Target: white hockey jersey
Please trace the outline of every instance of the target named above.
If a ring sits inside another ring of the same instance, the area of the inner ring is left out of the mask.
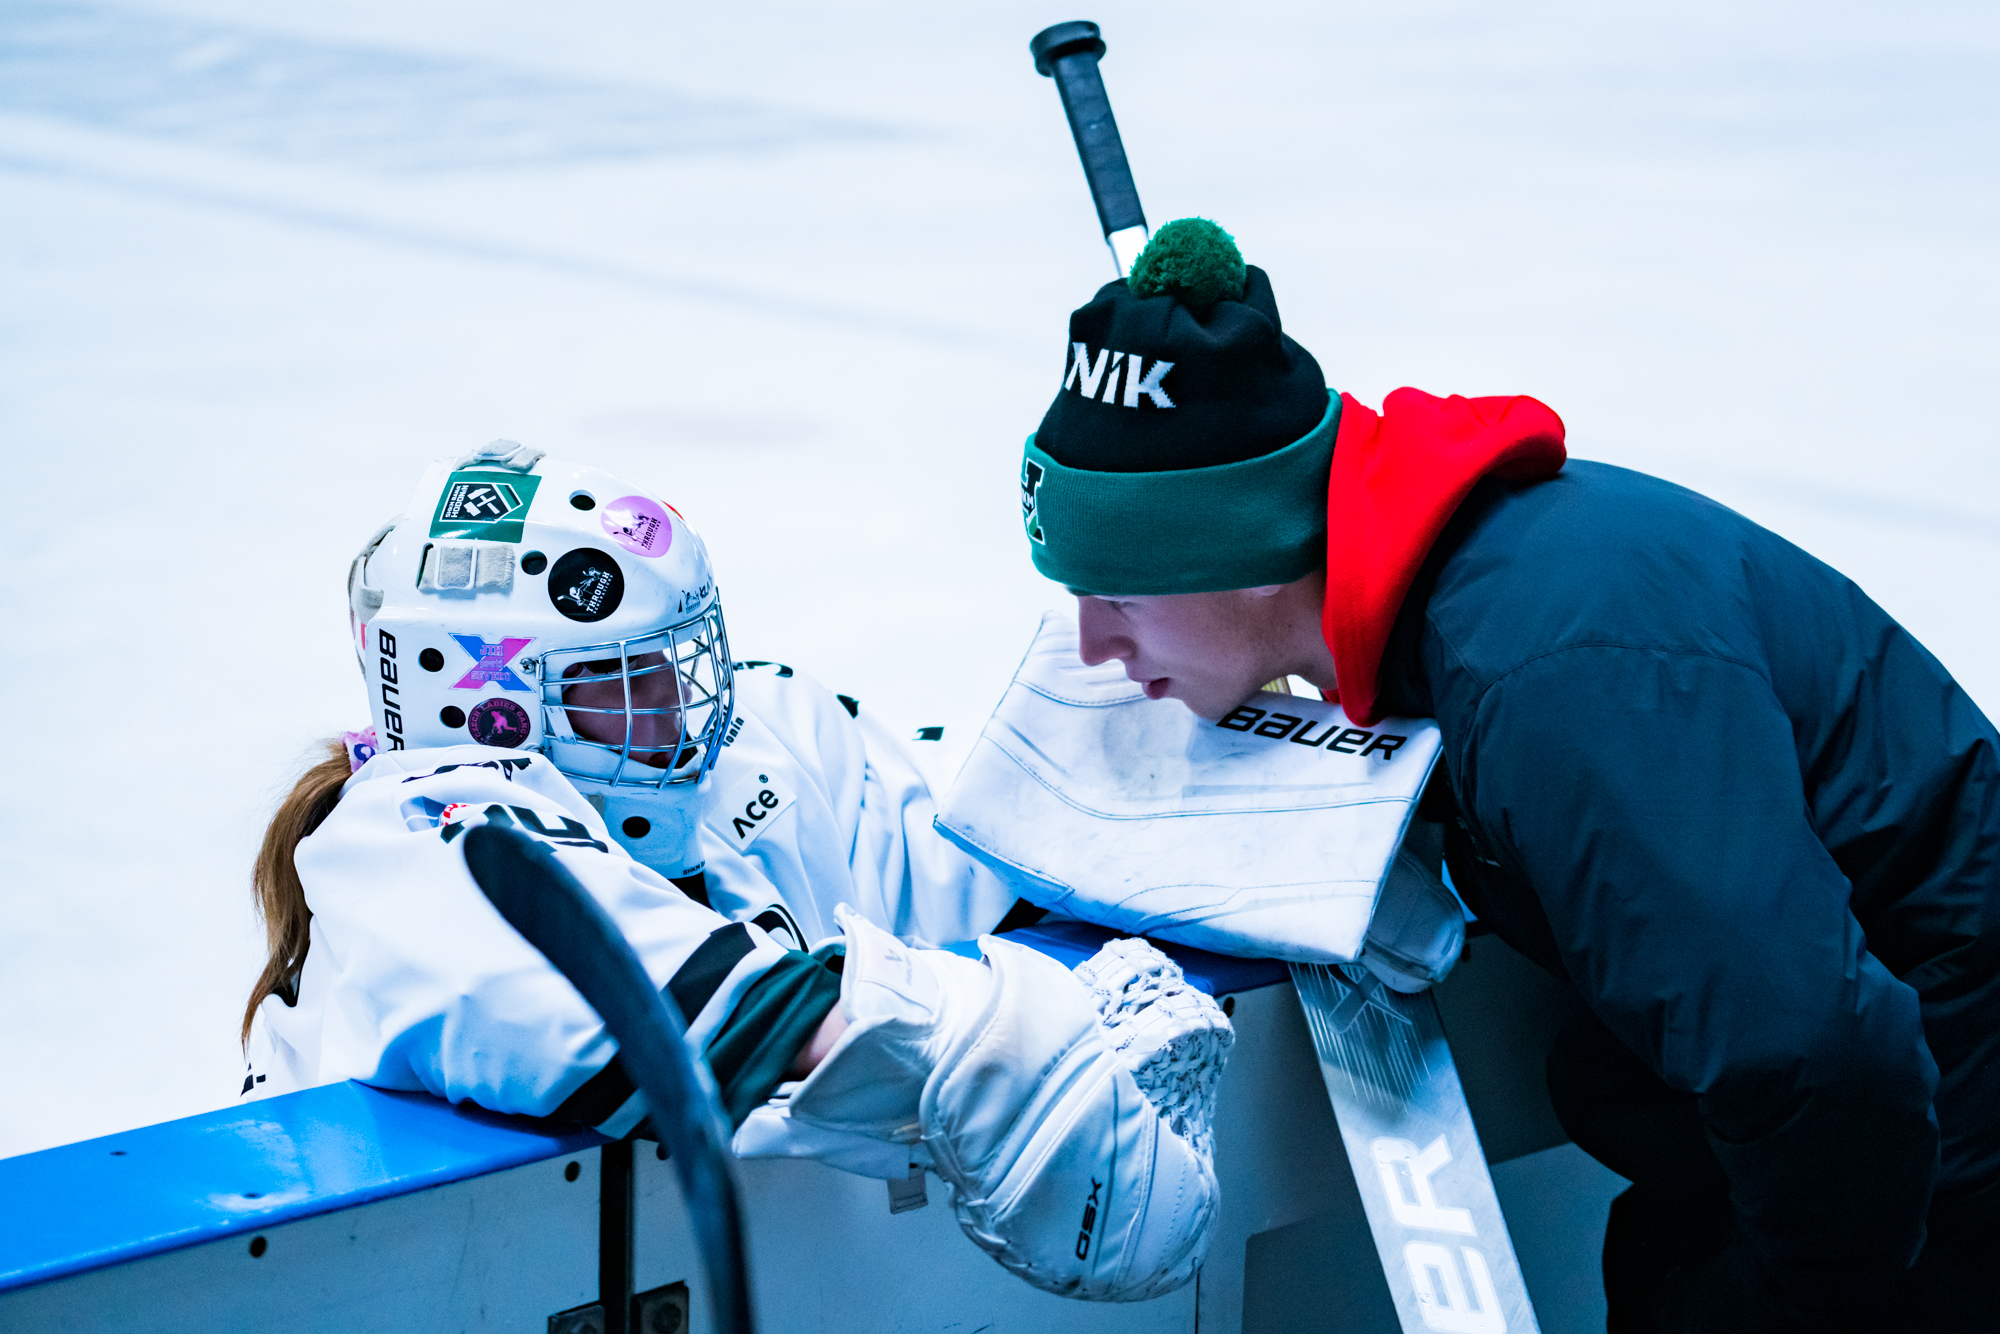
[[[869,921],[918,946],[935,947],[972,939],[995,926],[1017,897],[996,875],[936,832],[933,794],[900,743],[881,721],[782,664],[760,663],[736,671],[737,720],[726,737],[702,831],[708,893],[715,909],[737,920],[759,921],[787,944],[808,950],[841,934],[832,910],[846,902]],[[797,925],[763,917],[773,905],[783,909]]]
[[[579,994],[488,905],[452,844],[463,829],[489,820],[509,822],[547,843],[616,920],[650,974],[687,1014],[689,1042],[699,1051],[721,1030],[740,997],[791,948],[808,949],[840,934],[832,909],[841,902],[914,944],[944,944],[989,930],[1014,900],[1010,890],[932,830],[933,799],[913,764],[881,724],[787,667],[768,663],[736,673],[737,716],[715,766],[701,835],[711,908],[703,907],[628,854],[588,800],[541,755],[473,746],[380,753],[350,779],[336,808],[294,857],[313,914],[309,949],[293,998],[267,997],[253,1022],[243,1096],[263,1096],[350,1078],[515,1113],[577,1115],[615,1136],[637,1124],[645,1108],[610,1065],[616,1046]]]

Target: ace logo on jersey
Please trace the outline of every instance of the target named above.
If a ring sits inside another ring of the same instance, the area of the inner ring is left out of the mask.
[[[716,803],[714,810],[707,817],[711,827],[731,840],[739,850],[747,850],[765,831],[776,818],[790,808],[797,799],[787,784],[770,773],[747,775]]]
[[[497,474],[468,471],[451,473],[439,500],[430,529],[430,536],[512,543],[522,541],[523,521],[541,480],[537,475],[518,473]]]

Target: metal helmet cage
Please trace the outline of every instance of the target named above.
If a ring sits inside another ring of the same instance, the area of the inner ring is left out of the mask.
[[[714,596],[704,610],[683,621],[640,636],[544,651],[538,662],[544,752],[565,775],[615,787],[653,789],[698,782],[715,764],[725,732],[733,718],[733,675],[720,599]],[[564,700],[565,691],[586,680],[595,684],[619,680],[624,701],[620,707],[582,705]],[[620,718],[624,735],[621,744],[602,742],[577,734],[569,715],[582,713]],[[656,707],[634,706],[634,683],[670,671],[675,673],[672,704]],[[634,745],[635,718],[671,716],[676,725],[667,744]],[[593,669],[588,677],[565,675],[577,665],[599,666],[615,661],[618,674]],[[648,763],[647,759],[670,749],[674,754],[665,766]]]

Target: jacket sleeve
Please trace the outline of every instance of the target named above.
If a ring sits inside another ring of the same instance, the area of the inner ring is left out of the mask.
[[[1842,1330],[1892,1287],[1920,1248],[1939,1147],[1932,1098],[1938,1074],[1924,1041],[1916,995],[1875,959],[1849,906],[1850,884],[1814,833],[1790,723],[1765,678],[1752,667],[1711,656],[1591,646],[1546,655],[1487,688],[1457,760],[1461,799],[1495,860],[1532,887],[1545,912],[1563,961],[1589,1009],[1672,1088],[1692,1095],[1728,1184],[1735,1240],[1713,1272],[1737,1276],[1698,1297],[1727,1328]]]

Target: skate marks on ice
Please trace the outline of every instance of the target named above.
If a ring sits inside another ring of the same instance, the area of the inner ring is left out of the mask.
[[[968,348],[1018,357],[1025,355],[1020,342],[973,328],[902,317],[892,312],[794,296],[686,274],[667,273],[528,242],[439,228],[332,206],[171,179],[0,151],[0,170],[178,204],[228,211],[287,226],[298,227],[458,260],[468,260],[596,283],[625,292],[671,301],[694,302],[759,315],[955,348]]]
[[[325,164],[382,173],[531,166],[646,156],[783,149],[817,142],[886,139],[904,134],[895,127],[742,101],[686,95],[663,87],[560,75],[480,60],[325,41],[208,20],[55,0],[14,0],[0,9],[0,111],[48,117],[93,128],[240,152],[283,161]]]
[[[1342,1138],[1401,1324],[1406,1334],[1532,1334],[1538,1326],[1433,1000],[1429,994],[1403,995],[1388,990],[1362,966],[1293,964],[1292,971]]]
[[[475,192],[415,204],[392,188],[415,179],[625,163],[658,158],[744,159],[762,153],[908,142],[918,130],[745,100],[691,96],[665,87],[545,72],[486,60],[338,43],[206,20],[56,0],[20,0],[0,7],[0,114],[162,145],[236,155],[237,166],[92,150],[70,140],[20,136],[25,151],[0,150],[0,170],[179,206],[212,209],[417,253],[575,279],[657,299],[690,302],[907,340],[1021,354],[985,331],[718,277],[727,266],[672,273],[594,233],[584,241],[553,234],[516,210],[495,211]],[[374,176],[390,190],[355,189],[353,171]]]

